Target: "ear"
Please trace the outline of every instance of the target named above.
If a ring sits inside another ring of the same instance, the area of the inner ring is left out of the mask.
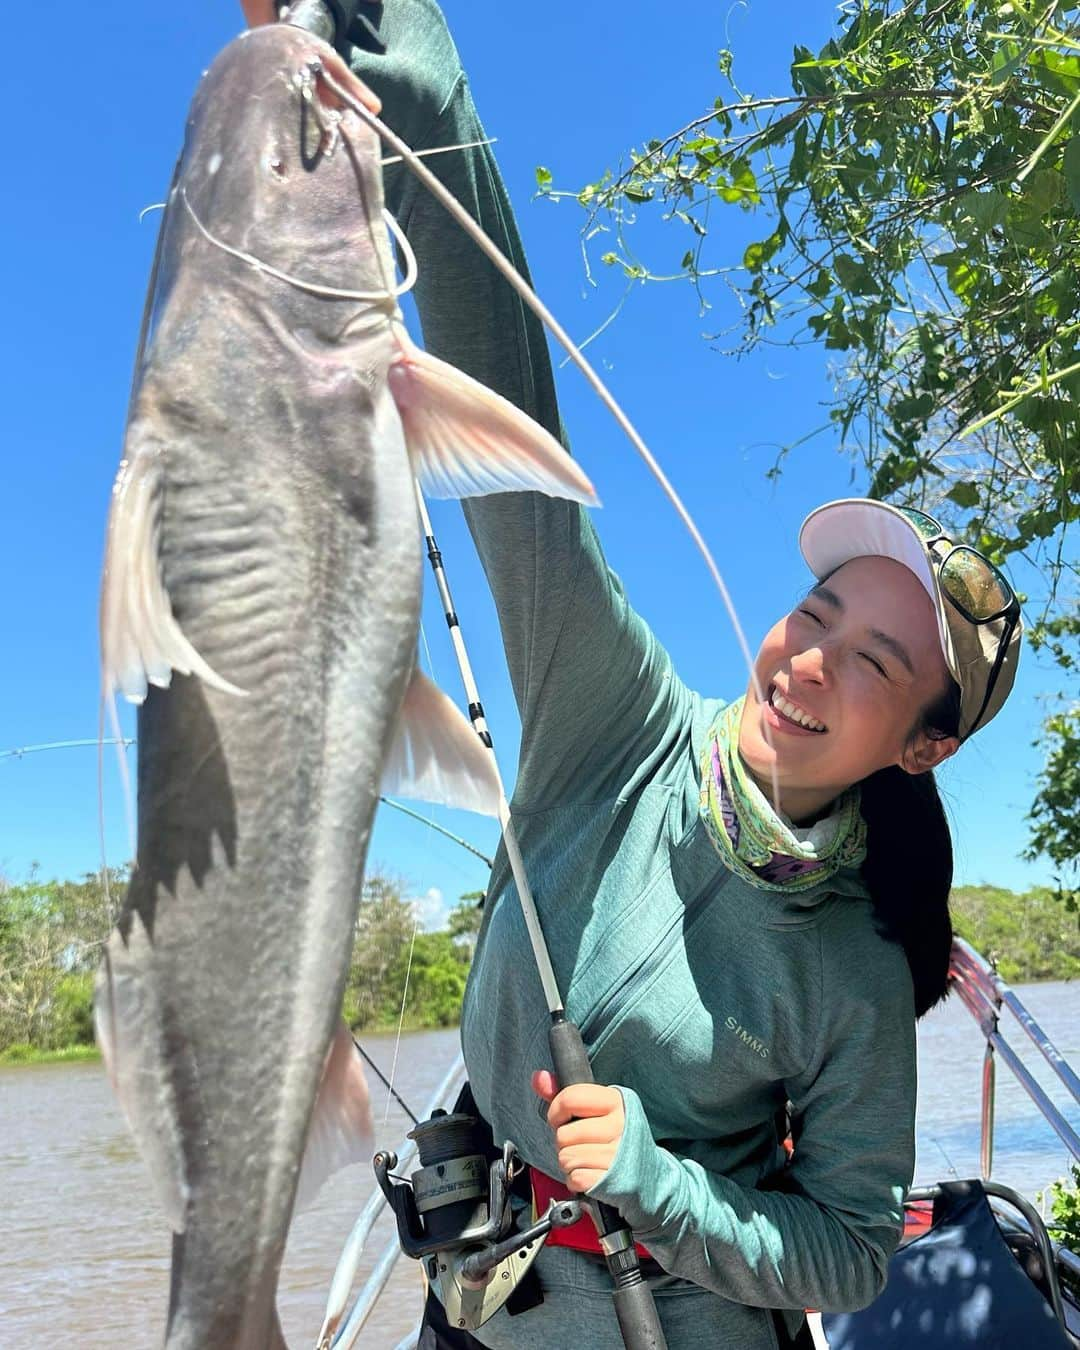
[[[945,760],[955,754],[961,742],[958,737],[931,738],[921,731],[908,745],[897,762],[904,772],[915,775],[927,772],[935,768]]]

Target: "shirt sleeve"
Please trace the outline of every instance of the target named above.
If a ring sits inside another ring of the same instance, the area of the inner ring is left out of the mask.
[[[793,1108],[794,1156],[776,1191],[745,1187],[663,1148],[653,1138],[637,1093],[622,1088],[627,1124],[614,1164],[590,1194],[617,1207],[640,1241],[669,1273],[681,1276],[737,1302],[764,1307],[844,1312],[867,1306],[881,1291],[902,1229],[904,1199],[914,1168],[915,1045],[913,996],[902,950],[891,947],[875,960],[860,942],[854,951],[840,939],[823,959],[824,976],[837,982],[827,995],[818,1049],[806,1071],[788,1085]]]
[[[515,802],[535,808],[554,802],[584,802],[627,791],[662,752],[665,732],[677,722],[680,700],[689,703],[689,694],[674,676],[667,653],[629,605],[617,577],[608,568],[587,511],[576,504],[531,493],[510,493],[470,500],[464,507],[497,607],[507,661],[523,727]],[[557,436],[562,436],[551,365],[542,326],[443,208],[402,165],[387,171],[387,200],[415,252],[420,273],[414,291],[426,348],[512,401]],[[481,141],[485,134],[444,22],[435,5],[389,0],[384,12],[385,55],[361,54],[356,69],[384,100],[383,117],[416,149]],[[489,146],[428,158],[430,166],[527,278],[527,266],[510,204]]]

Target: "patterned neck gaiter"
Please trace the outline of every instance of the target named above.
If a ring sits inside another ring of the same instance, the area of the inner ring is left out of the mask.
[[[754,884],[771,890],[800,891],[816,886],[843,869],[856,869],[866,856],[866,827],[860,812],[860,794],[857,785],[842,793],[830,815],[804,830],[777,813],[752,779],[737,751],[743,697],[723,709],[709,730],[701,763],[701,810],[711,841],[727,867]]]

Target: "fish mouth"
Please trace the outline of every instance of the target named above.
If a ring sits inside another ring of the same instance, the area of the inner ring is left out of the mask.
[[[768,687],[763,707],[770,725],[808,735],[819,736],[829,733],[827,725],[780,690],[774,681]]]

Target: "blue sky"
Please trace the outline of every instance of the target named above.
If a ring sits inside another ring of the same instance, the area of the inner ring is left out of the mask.
[[[8,162],[9,206],[0,221],[7,338],[4,362],[8,490],[0,501],[0,589],[7,657],[0,668],[0,750],[97,734],[96,606],[104,520],[119,453],[133,355],[158,217],[138,214],[164,194],[198,75],[240,25],[239,5],[227,0],[151,5],[101,0],[89,22],[69,21],[55,60],[45,64],[39,18],[24,5],[7,15],[8,80],[21,143]],[[617,161],[628,146],[683,125],[721,93],[715,52],[732,47],[741,88],[760,94],[785,93],[793,43],[820,44],[831,32],[835,7],[820,0],[794,5],[767,3],[590,6],[553,0],[541,7],[450,0],[446,11],[517,209],[538,289],[573,334],[584,338],[608,316],[623,286],[608,274],[594,290],[583,277],[576,206],[532,201],[536,165],[550,166],[558,186],[577,187]],[[826,435],[791,455],[777,485],[764,477],[778,450],[822,423],[830,385],[823,352],[772,350],[736,363],[702,337],[735,321],[737,311],[722,289],[705,319],[684,285],[637,289],[590,353],[695,513],[726,575],[753,645],[809,580],[795,545],[799,521],[814,505],[865,486]],[[746,676],[718,597],[677,521],[625,441],[573,370],[559,376],[564,421],[605,504],[598,525],[610,560],[692,687],[734,697]],[[1049,880],[1049,867],[1018,861],[1039,755],[1031,747],[1041,716],[1040,695],[1060,682],[1027,652],[1011,704],[941,775],[957,839],[957,880],[1021,887]],[[45,876],[78,875],[99,863],[96,754],[86,748],[0,759],[0,873],[19,881],[36,861]],[[494,612],[456,504],[436,504],[436,525],[507,779],[513,778],[518,726],[501,658]],[[384,810],[369,861],[401,876],[436,921],[443,901],[485,883],[484,866],[422,826]],[[713,258],[734,263],[766,222],[733,211],[714,217]],[[430,596],[425,625],[434,676],[456,696],[457,682],[441,619]],[[115,765],[107,762],[106,807],[108,860],[119,864],[128,854]],[[431,816],[492,852],[495,827],[478,817],[432,809]],[[646,227],[641,238],[658,270],[679,259],[684,240]]]

